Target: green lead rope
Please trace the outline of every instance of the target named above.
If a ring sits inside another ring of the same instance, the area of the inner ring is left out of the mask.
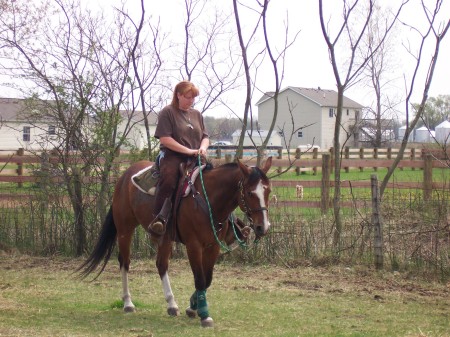
[[[198,158],[198,165],[200,168],[200,179],[203,191],[208,208],[210,219],[211,227],[216,241],[220,246],[221,248],[227,252],[231,252],[233,250],[232,249],[228,247],[225,243],[219,240],[216,229],[214,225],[214,221],[212,213],[212,211],[206,191],[203,179],[203,176],[201,166],[201,159],[199,155]],[[231,223],[233,230],[234,235],[236,240],[241,247],[248,248],[248,246],[244,240],[240,240],[236,231],[237,226],[234,222],[234,216],[232,213],[229,218],[230,218]]]
[[[203,191],[208,208],[210,219],[211,227],[216,241],[220,246],[223,249],[228,252],[232,251],[231,250],[226,244],[219,240],[216,229],[214,225],[214,222],[211,208],[204,184],[202,171],[201,168],[200,169],[200,179]],[[200,156],[198,156],[198,160],[199,166],[200,168],[201,166],[201,160]]]

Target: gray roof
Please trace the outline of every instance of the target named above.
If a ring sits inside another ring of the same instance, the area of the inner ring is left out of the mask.
[[[26,105],[24,99],[14,98],[0,98],[0,120],[6,122],[11,122],[22,121],[25,119]],[[121,110],[120,113],[125,120],[131,117],[131,120],[137,123],[143,123],[144,117],[142,111],[136,111],[132,112],[127,110]],[[148,113],[148,120],[150,125],[156,125],[157,117],[156,113]],[[49,120],[46,117],[45,120]]]
[[[19,117],[20,113],[24,112],[25,107],[24,102],[22,99],[10,98],[0,98],[0,119],[4,121],[15,121],[20,120]]]
[[[301,95],[323,107],[337,107],[337,93],[335,90],[331,90],[318,88],[313,88],[291,87],[290,86],[281,90],[280,93],[289,90],[293,91],[298,94]],[[344,96],[343,105],[344,108],[353,108],[362,109],[364,106]],[[256,105],[258,105],[272,98],[275,92],[267,92],[259,99]]]

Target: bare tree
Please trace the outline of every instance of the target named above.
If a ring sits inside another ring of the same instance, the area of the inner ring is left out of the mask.
[[[184,39],[180,45],[175,48],[174,52],[176,57],[175,66],[177,70],[177,81],[181,79],[192,80],[199,86],[201,94],[196,106],[202,113],[222,103],[226,94],[239,86],[238,82],[240,66],[239,59],[233,52],[233,48],[229,45],[232,38],[232,32],[228,29],[229,16],[215,4],[201,0],[185,0],[185,18],[183,32]],[[208,21],[203,19],[208,15]]]
[[[394,135],[393,128],[395,127],[394,118],[397,113],[397,106],[402,102],[400,98],[392,96],[392,90],[390,90],[395,79],[391,77],[395,66],[396,66],[393,55],[395,50],[395,33],[393,30],[390,35],[385,38],[384,31],[379,32],[383,26],[383,22],[389,15],[388,9],[382,9],[379,5],[375,5],[373,14],[368,25],[368,33],[365,40],[362,41],[359,53],[364,58],[368,51],[372,54],[362,75],[362,82],[367,84],[374,96],[374,103],[366,109],[360,125],[356,125],[358,135],[364,136],[364,138],[372,147],[381,147],[394,140]],[[384,42],[380,44],[377,42],[384,38]],[[374,52],[374,47],[379,46],[378,50]]]
[[[391,177],[403,156],[405,150],[408,143],[409,136],[425,113],[426,105],[428,94],[432,81],[434,72],[438,59],[440,46],[450,26],[450,18],[443,22],[436,22],[442,4],[442,0],[436,0],[434,8],[429,9],[422,1],[422,12],[428,24],[423,31],[405,22],[402,23],[408,27],[413,31],[420,35],[418,50],[411,50],[408,44],[407,52],[415,59],[414,67],[409,84],[405,84],[406,87],[407,97],[405,101],[406,121],[407,126],[398,154],[383,180],[380,187],[380,197],[382,197],[386,187]],[[415,86],[418,85],[419,70],[423,67],[423,59],[425,51],[425,43],[430,39],[434,39],[434,50],[429,64],[424,66],[428,68],[424,82],[421,102],[417,107],[413,118],[410,112],[411,102],[411,98],[415,90]]]
[[[267,15],[269,8],[269,0],[259,1],[255,1],[257,8],[250,10],[256,14],[256,23],[251,31],[247,43],[244,39],[244,33],[241,26],[240,9],[236,0],[233,0],[234,15],[235,19],[245,74],[246,86],[246,95],[244,109],[243,125],[239,142],[239,148],[236,154],[239,158],[242,154],[243,143],[246,133],[250,138],[257,150],[258,155],[257,164],[260,165],[260,163],[275,126],[278,114],[278,96],[284,76],[284,62],[288,48],[294,43],[299,32],[295,33],[293,39],[289,41],[288,22],[285,22],[285,33],[283,41],[284,43],[278,53],[273,52],[275,48],[270,38],[268,28]],[[258,69],[263,59],[259,60],[262,56],[268,57],[271,68],[274,78],[274,85],[275,89],[271,94],[274,101],[274,109],[271,124],[267,133],[260,146],[256,146],[256,142],[252,139],[253,129],[248,130],[249,121],[252,126],[253,115],[251,108],[251,101],[253,94],[253,89],[254,83],[257,77]],[[260,29],[264,44],[263,48],[259,50],[254,54],[256,55],[251,61],[249,58],[249,52],[250,46]]]
[[[380,49],[389,33],[397,20],[399,14],[408,0],[403,1],[397,11],[393,14],[392,18],[387,19],[382,27],[379,27],[380,34],[378,40],[373,42],[372,46],[363,57],[357,58],[361,43],[369,33],[369,24],[374,12],[374,0],[369,0],[367,6],[358,11],[362,5],[362,1],[356,0],[351,1],[347,0],[343,0],[343,6],[341,22],[337,27],[337,33],[332,37],[331,29],[325,16],[324,11],[323,0],[319,0],[319,11],[321,27],[324,38],[328,48],[329,56],[336,82],[338,97],[335,121],[333,148],[334,154],[334,161],[335,183],[333,203],[335,225],[334,229],[333,242],[336,254],[340,251],[340,237],[342,229],[342,225],[340,208],[341,194],[340,182],[341,154],[341,137],[343,106],[343,98],[346,90],[360,79],[361,74],[375,53]],[[339,59],[339,46],[346,45],[341,50],[349,54]],[[345,60],[344,64],[340,64],[340,60]]]
[[[3,45],[2,54],[13,66],[9,69],[12,76],[26,79],[27,86],[20,88],[25,97],[29,97],[27,115],[30,122],[48,120],[56,126],[58,136],[51,143],[61,162],[60,172],[68,191],[75,217],[76,255],[82,254],[85,248],[86,222],[86,210],[93,201],[85,197],[84,185],[80,184],[82,172],[98,173],[102,183],[97,198],[99,218],[103,217],[110,191],[109,178],[117,151],[124,143],[128,134],[136,122],[137,108],[142,105],[148,94],[149,83],[153,81],[160,65],[157,48],[146,50],[140,40],[143,24],[144,7],[142,3],[142,16],[139,25],[130,25],[131,19],[123,9],[116,11],[116,17],[112,23],[102,16],[96,15],[81,7],[80,2],[67,0],[54,0],[46,12],[53,14],[31,26],[24,23],[20,25],[14,24],[23,20],[21,14],[11,10],[12,15],[1,26],[4,31],[0,38]],[[153,30],[153,39],[157,42],[157,30]],[[16,1],[12,6],[21,6],[22,1]],[[72,161],[75,153],[79,161]]]

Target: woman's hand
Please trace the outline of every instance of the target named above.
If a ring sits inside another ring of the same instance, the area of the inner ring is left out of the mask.
[[[204,148],[200,147],[198,151],[198,155],[199,155],[205,158],[207,157],[207,150]]]

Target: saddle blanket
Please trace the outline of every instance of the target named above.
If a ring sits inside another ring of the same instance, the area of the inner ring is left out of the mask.
[[[154,196],[156,191],[156,187],[159,177],[159,171],[152,165],[145,168],[135,174],[131,178],[132,182],[138,189],[144,193]],[[189,195],[191,188],[189,182],[194,183],[200,172],[200,168],[202,171],[206,165],[202,165],[201,167],[195,167],[185,178],[183,183],[182,192],[182,196],[185,197]]]

